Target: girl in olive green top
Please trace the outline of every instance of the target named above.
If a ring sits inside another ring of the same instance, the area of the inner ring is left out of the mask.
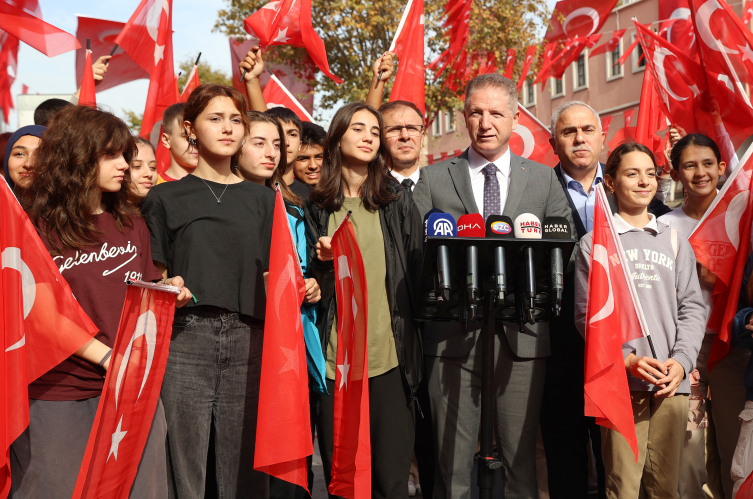
[[[313,275],[320,284],[322,295],[317,323],[326,354],[328,392],[334,394],[335,362],[337,348],[336,301],[331,236],[349,210],[364,263],[368,292],[368,317],[367,330],[372,471],[372,497],[396,498],[406,496],[414,437],[413,400],[421,378],[422,356],[420,341],[412,316],[413,290],[417,289],[422,257],[422,223],[409,191],[402,189],[389,173],[389,156],[381,140],[382,118],[378,111],[365,104],[353,103],[342,107],[334,117],[324,147],[324,161],[320,180],[306,205],[306,214]],[[334,413],[334,397],[322,397],[320,421],[328,431],[323,432],[325,477],[329,484],[332,461],[332,432]]]

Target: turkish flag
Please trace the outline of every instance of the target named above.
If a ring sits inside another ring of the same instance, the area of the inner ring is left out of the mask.
[[[603,131],[606,135],[608,133],[611,123],[613,116],[609,116],[607,117],[601,118],[601,122]]]
[[[333,248],[338,316],[337,323],[338,329],[337,344],[334,411],[332,478],[328,489],[330,494],[352,499],[371,499],[371,456],[367,338],[368,296],[364,266],[353,226],[347,215],[333,235],[331,243]]]
[[[691,13],[689,0],[663,0],[659,2],[659,19],[668,21],[660,23],[660,35],[668,41],[683,51],[683,53],[699,62],[696,40],[696,35],[691,17]]]
[[[424,55],[424,0],[408,0],[401,24],[395,36],[391,50],[397,54],[398,60],[398,70],[390,96],[389,101],[403,100],[414,103],[424,115],[425,111],[425,78]]]
[[[143,283],[149,288],[133,285],[128,287],[108,372],[72,498],[76,499],[89,498],[128,499],[138,468],[159,400],[170,345],[177,287]]]
[[[244,24],[246,31],[253,37],[259,40],[260,47],[263,49],[271,45],[289,45],[304,48],[321,71],[338,84],[342,83],[342,79],[333,74],[330,70],[324,43],[313,28],[312,19],[311,0],[275,0],[267,4],[245,19]]]
[[[596,188],[597,198],[594,213],[594,220],[589,270],[587,307],[585,329],[585,416],[596,417],[596,423],[619,432],[628,442],[638,462],[638,449],[629,388],[622,349],[624,343],[644,336],[647,329],[637,296],[635,292],[618,235],[613,225],[611,212],[603,187],[600,183]]]
[[[613,8],[617,4],[617,0],[561,0],[555,6],[545,39],[549,41],[561,40],[569,38],[588,36],[598,32],[607,20]]]
[[[559,161],[555,155],[549,141],[551,134],[548,128],[527,110],[519,104],[518,108],[520,112],[517,126],[513,131],[509,143],[511,151],[517,155],[548,166],[555,167]]]
[[[80,92],[78,102],[79,105],[84,105],[96,107],[95,83],[93,74],[91,50],[86,50],[86,55],[83,74],[81,81]]]
[[[20,206],[4,180],[0,180],[0,321],[2,345],[0,352],[0,451],[0,497],[7,497],[10,487],[9,447],[25,429],[29,422],[28,384],[63,361],[94,337],[98,330],[79,305],[39,237],[29,218]]]
[[[543,58],[540,71],[538,75],[534,81],[534,83],[539,83],[544,81],[549,75],[554,54],[557,48],[558,42],[550,42],[545,45],[543,52]]]
[[[533,62],[534,57],[537,49],[537,45],[533,45],[526,48],[526,52],[524,61],[521,73],[520,78],[517,85],[517,91],[520,92],[527,78],[528,72]]]
[[[282,83],[276,76],[272,74],[263,92],[264,100],[268,108],[277,107],[285,107],[293,111],[302,121],[315,122],[305,108]]]
[[[448,86],[452,89],[457,89],[459,85],[458,78],[460,72],[465,70],[464,62],[467,58],[466,46],[468,41],[469,31],[469,24],[472,5],[472,0],[448,0],[445,6],[445,20],[442,26],[448,30],[449,46],[426,68],[436,73],[434,79],[438,78],[446,68],[450,66],[450,72],[447,77],[444,86]]]
[[[273,220],[268,286],[269,292],[266,309],[254,461],[254,469],[297,485],[308,491],[308,485],[306,457],[314,454],[310,422],[309,397],[306,351],[300,308],[305,296],[305,284],[288,223],[285,205],[281,192],[278,188]]]
[[[588,47],[593,46],[602,35],[598,34],[591,37],[581,37],[569,40],[564,48],[552,61],[550,72],[552,76],[558,79],[562,79],[564,73],[570,66],[574,62],[578,59],[583,51]]]
[[[115,41],[139,65],[150,74],[150,81],[146,104],[141,127],[140,136],[148,139],[155,124],[160,121],[165,110],[179,100],[175,80],[172,41],[172,0],[142,0],[140,4]]]
[[[199,78],[198,69],[197,65],[194,65],[191,70],[187,78],[186,83],[180,96],[178,102],[185,103],[188,99],[193,90],[195,90],[201,84]]]
[[[617,48],[622,37],[628,28],[614,31],[612,37],[606,42],[600,46],[589,52],[589,58],[604,53],[609,52],[613,52]]]
[[[752,17],[753,19],[753,3],[749,2],[745,8],[742,18],[743,22],[745,25],[749,25]]]
[[[507,49],[506,54],[506,61],[504,73],[504,77],[511,79],[512,77],[515,63],[516,49]]]
[[[96,60],[101,56],[110,54],[115,44],[115,40],[118,35],[125,27],[124,23],[87,17],[79,15],[76,36],[77,40],[84,46],[87,39],[91,40],[92,59]],[[106,78],[97,87],[97,91],[103,91],[134,80],[149,78],[149,72],[137,64],[120,46],[109,60]],[[76,62],[77,86],[81,87],[81,75],[83,75],[85,54],[77,51]]]
[[[0,107],[3,113],[5,123],[9,124],[9,118],[10,110],[15,108],[11,92],[11,87],[15,80],[17,72],[17,58],[19,46],[19,39],[0,30]]]
[[[635,109],[631,109],[623,112],[624,126],[626,128],[631,126],[631,122],[634,114],[635,113]]]
[[[640,103],[636,125],[635,136],[636,141],[648,147],[654,154],[657,165],[664,166],[665,163],[662,144],[662,139],[655,132],[662,130],[667,127],[666,118],[661,108],[658,95],[655,89],[655,85],[651,71],[644,71],[644,75],[641,92]]]
[[[753,221],[753,197],[751,193],[753,186],[751,179],[753,172],[753,148],[749,147],[744,156],[698,224],[689,239],[697,260],[717,277],[713,292],[713,308],[707,327],[714,332],[714,341],[708,362],[710,371],[728,354],[732,322],[736,313],[744,265],[749,253],[751,228]]]
[[[17,6],[3,0],[0,4],[0,29],[24,42],[49,57],[54,57],[63,53],[81,48],[81,46],[74,36],[42,20],[40,11],[38,17],[29,13],[21,6]],[[32,2],[22,2],[26,5]]]

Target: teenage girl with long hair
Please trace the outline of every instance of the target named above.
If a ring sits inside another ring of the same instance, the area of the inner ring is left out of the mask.
[[[96,412],[125,297],[128,279],[156,280],[162,277],[152,262],[149,231],[136,209],[128,200],[130,185],[129,169],[137,147],[125,123],[111,114],[87,106],[70,106],[61,111],[46,132],[35,154],[30,184],[21,190],[22,201],[42,240],[79,303],[99,329],[98,334],[75,354],[29,385],[30,425],[11,447],[12,498],[71,498]],[[167,493],[164,443],[166,428],[163,406],[159,403],[131,493],[134,498],[164,498]],[[179,305],[185,303],[190,293],[185,287],[178,298]],[[182,279],[174,276],[167,283],[182,287]]]
[[[186,104],[182,123],[191,148],[198,152],[198,165],[192,173],[177,181],[160,184],[151,189],[141,208],[151,233],[153,258],[163,273],[180,273],[196,299],[176,312],[170,351],[163,384],[162,395],[168,427],[167,448],[170,498],[204,498],[209,452],[213,454],[214,474],[219,497],[268,497],[268,475],[254,470],[254,451],[266,299],[264,275],[268,269],[275,195],[269,188],[236,177],[232,169],[249,129],[245,98],[234,88],[215,84],[203,84],[193,91]],[[214,435],[214,446],[210,449],[210,432]]]
[[[372,469],[372,498],[408,497],[407,482],[412,457],[414,436],[414,400],[422,369],[422,352],[412,313],[412,301],[419,277],[422,255],[422,225],[419,213],[408,191],[402,189],[389,173],[389,156],[381,139],[383,124],[380,113],[366,104],[352,103],[341,108],[333,118],[325,144],[321,178],[306,205],[306,214],[310,232],[311,266],[323,292],[318,317],[320,333],[325,343],[327,386],[329,394],[334,394],[335,364],[337,348],[336,302],[331,237],[349,210],[365,266],[368,291],[368,350]],[[326,446],[323,459],[327,483],[331,480],[334,408],[334,397],[322,397],[321,410],[324,430],[320,436]]]

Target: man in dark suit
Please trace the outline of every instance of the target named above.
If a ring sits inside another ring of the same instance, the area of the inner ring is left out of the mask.
[[[517,91],[512,81],[497,74],[487,74],[473,79],[466,88],[464,115],[472,145],[458,157],[423,168],[413,194],[414,200],[423,216],[434,207],[457,218],[465,214],[504,215],[514,219],[523,212],[533,214],[541,220],[551,216],[566,217],[572,226],[571,211],[553,169],[512,154],[508,146],[509,139],[518,122]],[[436,323],[425,324],[423,342],[434,429],[437,466],[434,493],[435,498],[466,499],[470,497],[471,471],[480,427],[481,349],[479,342],[481,323],[471,323],[465,332],[459,323]],[[498,451],[502,460],[506,499],[525,499],[538,498],[535,462],[535,447],[547,357],[550,353],[548,323],[526,326],[526,334],[519,334],[517,324],[506,327],[495,337],[495,388],[496,392],[495,423]]]
[[[596,463],[599,486],[599,497],[605,497],[603,463],[601,459],[600,431],[593,418],[586,418],[584,414],[584,340],[574,325],[574,285],[572,265],[565,274],[561,317],[550,319],[552,355],[547,359],[546,377],[540,422],[547,461],[549,491],[551,499],[584,498],[588,495],[588,446],[590,437]],[[569,205],[578,239],[592,230],[597,184],[603,182],[603,166],[599,161],[606,134],[602,129],[599,117],[591,107],[582,102],[572,101],[560,105],[552,115],[552,136],[549,141],[561,162],[553,169]]]

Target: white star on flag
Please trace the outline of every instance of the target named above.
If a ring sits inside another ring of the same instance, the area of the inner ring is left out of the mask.
[[[276,0],[278,1],[273,1],[265,5],[261,8],[262,10],[266,9],[271,10],[277,10],[278,7],[282,0]]]
[[[118,451],[119,445],[127,433],[127,431],[121,431],[122,422],[123,416],[121,417],[115,432],[112,435],[112,441],[110,451],[106,462],[109,461],[109,456],[114,455],[116,461],[118,457]]]
[[[278,33],[277,37],[272,41],[276,42],[285,43],[289,40],[291,39],[286,36],[288,29],[287,27],[281,30],[278,27]]]
[[[159,46],[161,45],[155,44],[155,67],[159,61],[164,58],[164,53],[165,45]]]
[[[280,347],[287,359],[286,362],[280,370],[278,374],[281,374],[288,371],[294,371],[297,377],[299,378],[298,346],[298,345],[292,350],[284,347]]]
[[[346,350],[345,354],[344,365],[338,365],[337,368],[341,374],[341,379],[340,384],[338,390],[341,390],[344,384],[347,391],[348,385],[348,376],[350,365],[348,362],[348,353]]]
[[[737,46],[741,49],[743,62],[744,61],[749,60],[749,61],[753,61],[753,51],[750,46],[746,42],[745,46]]]

